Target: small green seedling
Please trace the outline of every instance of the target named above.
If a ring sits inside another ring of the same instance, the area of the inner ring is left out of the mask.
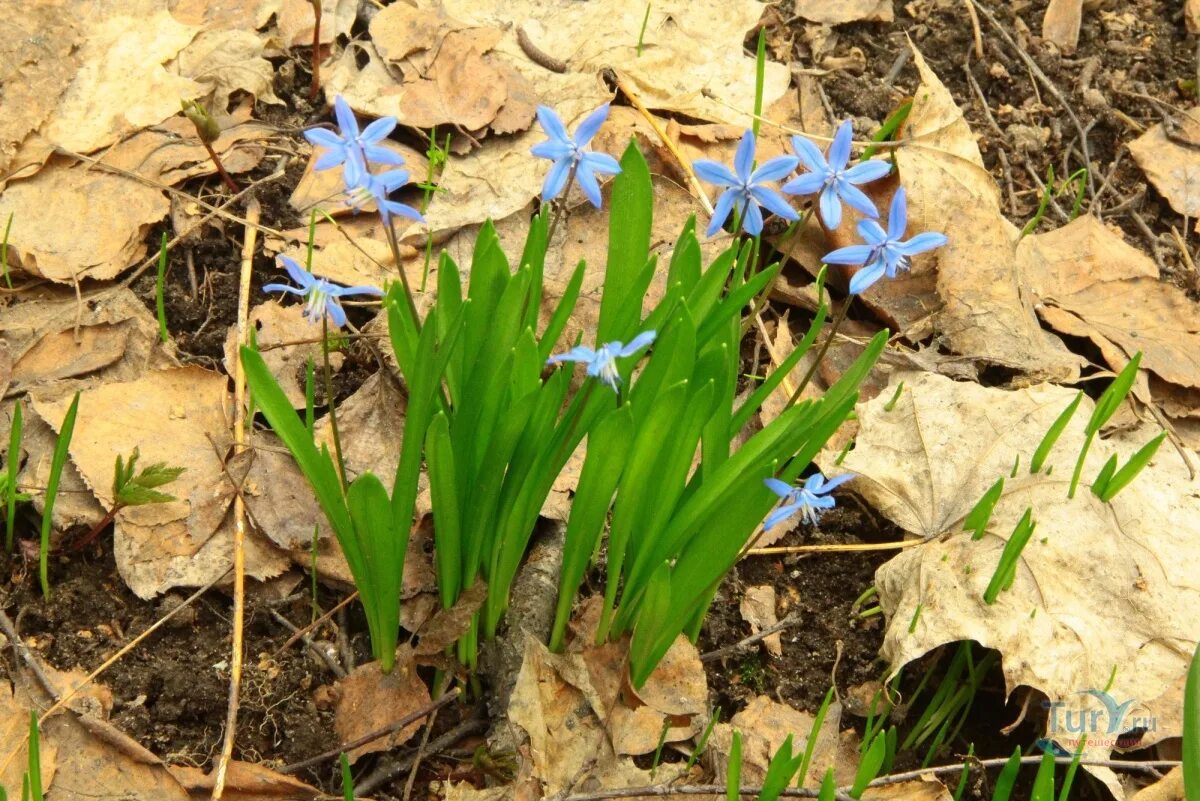
[[[1167,435],[1165,430],[1151,440],[1130,457],[1129,461],[1117,470],[1117,457],[1114,453],[1092,485],[1092,492],[1104,502],[1109,502],[1143,470],[1155,454]]]
[[[236,193],[240,191],[238,185],[226,170],[218,155],[211,144],[221,136],[221,127],[215,118],[200,104],[192,100],[181,100],[181,108],[184,115],[193,125],[200,141],[205,148],[214,166],[224,183],[232,192]]]
[[[1087,454],[1096,435],[1118,409],[1127,396],[1136,378],[1142,354],[1139,350],[1126,365],[1100,397],[1085,428],[1086,438],[1076,462],[1068,494],[1068,498],[1074,498]]]
[[[79,404],[80,394],[76,392],[63,420],[53,454],[46,492],[41,528],[39,556],[39,578],[44,598],[48,599],[50,592],[48,573],[48,559],[50,547],[50,533],[52,525],[53,509],[56,500],[62,472],[65,466],[70,442],[72,437]]]
[[[834,696],[834,690],[832,686],[827,692],[813,720],[806,743],[802,761],[797,773],[798,777],[797,786],[804,787],[815,751],[815,746]]]
[[[1040,472],[1053,447],[1072,418],[1083,398],[1083,393],[1081,390],[1073,400],[1053,423],[1047,431],[1035,452],[1030,463],[1030,473],[1035,474]]]
[[[985,603],[992,605],[997,600],[999,593],[1010,588],[1015,580],[1018,561],[1022,552],[1036,528],[1036,523],[1032,517],[1033,511],[1030,506],[1018,522],[1003,549],[999,563],[983,595]]]
[[[165,313],[165,301],[164,296],[166,271],[168,263],[168,236],[164,230],[161,239],[160,250],[157,268],[155,291],[156,314],[158,322],[161,341],[165,344],[169,342],[169,333]]]
[[[339,755],[339,760],[341,773],[343,794],[343,801],[354,801],[355,797],[354,792],[354,784],[349,761],[347,756],[344,752]]]
[[[954,792],[953,797],[954,801],[961,801],[966,788],[970,773],[970,767],[974,754],[974,742],[968,744],[968,750],[963,764],[958,783]]]
[[[701,736],[692,750],[687,761],[686,768],[689,769],[693,766],[706,747],[712,732],[716,724],[720,721],[722,710],[718,706],[711,716]]]
[[[970,641],[961,641],[946,671],[920,717],[899,748],[903,750],[922,746],[927,740],[930,744],[921,765],[928,766],[943,743],[954,740],[973,707],[979,688],[997,657],[996,651],[989,651],[977,663],[974,656],[973,645]],[[931,672],[926,672],[913,696],[918,698],[931,678]]]
[[[5,551],[11,553],[14,539],[16,508],[16,503],[31,500],[31,495],[18,492],[17,479],[19,470],[20,450],[23,433],[23,417],[22,404],[18,400],[14,406],[10,429],[9,445],[7,451],[5,472],[0,476],[0,486],[5,504]]]
[[[889,412],[893,411],[903,392],[904,388],[904,383],[902,380],[898,385],[893,395],[885,405],[884,410],[885,412]]]
[[[648,2],[644,14],[639,34],[637,45],[637,56],[640,57],[642,53],[645,34],[647,29],[648,22],[651,9],[651,3]]]
[[[176,497],[156,489],[174,481],[186,470],[182,467],[168,467],[165,462],[156,462],[137,471],[137,461],[141,454],[136,446],[126,461],[120,454],[116,458],[112,489],[114,501],[112,506],[101,520],[86,534],[75,543],[74,549],[79,550],[90,544],[121,510],[126,508],[175,501]]]
[[[973,531],[972,541],[977,541],[983,537],[995,507],[1003,492],[1005,480],[1002,476],[985,493],[964,519],[964,530]]]
[[[742,760],[742,739],[740,731],[734,730],[728,759],[726,774],[726,801],[740,801],[740,787]]]
[[[888,732],[879,731],[864,748],[849,795],[856,799],[860,798],[867,787],[883,770],[888,756]],[[890,730],[892,745],[892,752],[894,757],[895,730],[893,726]]]
[[[890,114],[881,127],[871,138],[873,144],[864,149],[859,161],[865,162],[874,156],[879,150],[878,143],[895,140],[900,129],[904,124],[912,109],[912,101],[908,100],[901,104]]]

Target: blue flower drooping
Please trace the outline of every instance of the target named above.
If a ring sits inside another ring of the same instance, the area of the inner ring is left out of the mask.
[[[263,287],[263,292],[281,292],[293,294],[303,297],[306,301],[304,316],[315,322],[320,321],[326,315],[339,328],[346,324],[345,312],[338,302],[338,298],[355,295],[363,295],[382,296],[382,291],[375,287],[365,286],[344,287],[315,276],[307,271],[290,257],[280,255],[280,259],[290,277],[299,287],[293,287],[283,284],[270,283]]]
[[[819,472],[808,478],[801,487],[795,487],[775,478],[764,479],[765,485],[782,499],[782,504],[769,514],[763,524],[764,531],[771,528],[799,511],[805,521],[816,526],[822,513],[835,507],[835,498],[828,496],[832,490],[853,478],[854,474],[849,473],[827,480]]]
[[[656,337],[656,331],[650,330],[640,334],[627,344],[617,341],[609,342],[596,350],[583,346],[577,346],[566,353],[552,356],[547,360],[547,364],[557,364],[563,362],[578,362],[587,364],[587,375],[598,378],[615,391],[619,390],[620,378],[615,361],[616,359],[631,356],[643,348],[653,343]]]

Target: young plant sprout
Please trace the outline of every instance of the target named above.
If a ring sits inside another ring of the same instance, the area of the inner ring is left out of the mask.
[[[112,488],[113,504],[106,514],[82,537],[75,542],[72,550],[81,550],[95,540],[108,524],[112,522],[120,510],[130,507],[174,501],[176,497],[156,489],[175,480],[186,470],[182,467],[168,467],[165,462],[158,462],[144,467],[134,474],[140,454],[136,446],[126,462],[119,453],[116,458]]]
[[[822,474],[816,473],[809,477],[802,486],[796,487],[774,478],[763,479],[766,486],[780,497],[783,503],[766,518],[763,524],[764,530],[768,530],[799,511],[806,522],[813,526],[818,525],[820,517],[824,512],[835,507],[835,499],[829,495],[835,489],[853,478],[855,474],[849,473],[826,480]]]
[[[891,164],[880,160],[867,160],[848,168],[852,141],[852,124],[847,120],[840,125],[825,155],[810,140],[800,136],[793,136],[792,142],[799,160],[808,171],[785,184],[782,189],[785,193],[797,195],[819,194],[818,205],[821,219],[829,230],[838,228],[842,218],[842,202],[870,218],[878,218],[878,212],[873,202],[857,186],[885,177],[891,170]]]
[[[226,186],[234,193],[240,191],[236,182],[226,170],[212,145],[220,136],[221,132],[220,125],[203,106],[193,100],[181,100],[181,108],[184,116],[193,123],[197,135]]]
[[[706,234],[709,238],[722,228],[731,211],[740,219],[743,230],[753,238],[761,234],[764,220],[761,209],[764,208],[785,220],[796,221],[800,217],[777,191],[766,183],[780,180],[793,171],[800,160],[794,156],[780,156],[772,159],[755,169],[756,138],[752,130],[746,130],[735,153],[733,170],[720,162],[704,159],[693,162],[694,172],[704,181],[726,188],[717,201]]]
[[[301,296],[305,301],[304,316],[313,322],[318,322],[327,317],[339,328],[345,326],[347,321],[345,312],[338,301],[343,297],[358,295],[367,295],[380,297],[384,294],[380,289],[369,286],[359,286],[345,287],[315,276],[289,257],[281,255],[279,257],[289,276],[299,287],[293,287],[285,284],[273,283],[262,286],[263,292],[282,292]]]
[[[587,376],[597,377],[616,392],[619,392],[621,380],[615,361],[618,358],[626,358],[653,343],[656,337],[656,332],[652,330],[639,334],[628,344],[617,341],[607,343],[596,350],[583,346],[577,346],[567,353],[552,356],[547,360],[547,364],[556,364],[566,362],[578,362],[587,364]]]

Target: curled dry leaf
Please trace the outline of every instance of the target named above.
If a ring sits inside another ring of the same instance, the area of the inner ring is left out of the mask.
[[[877,571],[876,582],[887,623],[882,653],[894,670],[943,644],[969,639],[1000,652],[1008,691],[1024,684],[1063,704],[1074,715],[1103,708],[1087,690],[1102,688],[1120,702],[1136,699],[1130,714],[1159,721],[1137,747],[1178,735],[1178,692],[1170,690],[1187,671],[1192,645],[1200,636],[1200,583],[1191,567],[1200,557],[1200,484],[1190,479],[1177,453],[1163,448],[1146,469],[1107,505],[1090,493],[1087,483],[1114,452],[1124,461],[1157,432],[1142,427],[1118,439],[1093,442],[1076,499],[1065,497],[1093,403],[1086,396],[1049,457],[1053,473],[1030,476],[1026,465],[1045,432],[1077,393],[1047,384],[1009,392],[927,374],[899,374],[906,388],[892,411],[884,411],[889,393],[858,407],[860,432],[841,469],[833,468],[831,454],[818,460],[824,469],[854,471],[856,492],[903,529],[929,541],[899,554]],[[1032,508],[1037,530],[1022,554],[1012,586],[989,605],[982,600],[1008,536],[1027,508]],[[1019,458],[1018,475],[1009,478],[981,541],[962,529],[964,517],[999,476],[1008,476]],[[1088,756],[1102,759],[1113,747],[1101,737],[1088,745]]]

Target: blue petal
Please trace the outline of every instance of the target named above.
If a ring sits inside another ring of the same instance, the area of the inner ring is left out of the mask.
[[[886,264],[882,259],[878,259],[854,274],[849,283],[848,292],[853,295],[861,294],[880,279],[885,273]]]
[[[861,238],[873,246],[879,246],[889,241],[888,235],[874,219],[868,219],[864,220],[860,220],[857,226],[857,230]]]
[[[619,163],[616,159],[607,153],[595,152],[589,152],[582,154],[581,163],[585,163],[593,170],[602,174],[618,175],[621,171]]]
[[[382,296],[384,293],[378,288],[372,286],[360,285],[345,287],[334,285],[330,285],[327,289],[328,294],[335,297],[340,297],[358,295],[363,295]]]
[[[834,498],[822,495],[811,499],[809,503],[810,507],[814,509],[831,509],[836,507],[836,501]]]
[[[307,290],[314,284],[316,280],[314,276],[308,272],[297,262],[293,259],[285,255],[278,256],[290,278],[303,289]]]
[[[566,353],[553,355],[547,360],[547,364],[554,364],[564,362],[590,362],[595,359],[596,353],[590,348],[581,345],[573,348]]]
[[[783,155],[769,160],[752,172],[749,184],[755,185],[765,181],[777,181],[785,177],[795,170],[799,163],[799,159],[795,156]]]
[[[753,131],[748,129],[744,134],[740,142],[734,157],[734,169],[740,183],[748,183],[752,170],[755,155],[756,143]]]
[[[599,184],[590,166],[587,162],[581,161],[576,171],[576,180],[584,194],[594,207],[598,209],[602,206],[602,198]]]
[[[819,207],[820,215],[826,226],[832,230],[839,227],[842,215],[841,201],[833,185],[828,185],[821,193],[819,197]]]
[[[839,195],[845,203],[861,213],[873,218],[878,216],[878,212],[875,206],[868,196],[855,186],[847,182],[841,181],[839,188]]]
[[[799,220],[799,216],[793,208],[774,190],[762,186],[750,189],[752,196],[758,203],[769,211],[784,219],[791,221]]]
[[[553,109],[543,105],[539,105],[537,111],[537,116],[540,123],[544,130],[551,139],[569,145],[571,140],[561,119]]]
[[[392,214],[398,214],[421,224],[425,224],[426,220],[420,212],[414,208],[405,204],[393,201],[384,201],[382,205]]]
[[[828,264],[857,265],[863,264],[872,254],[873,248],[867,245],[858,244],[837,249],[822,257],[822,262]]]
[[[573,146],[553,140],[548,140],[533,146],[530,151],[535,157],[544,158],[554,161],[565,159],[570,159],[574,152]]]
[[[609,113],[609,105],[605,104],[594,111],[577,127],[574,141],[578,147],[584,147],[592,140],[604,123]]]
[[[881,178],[889,174],[891,170],[891,163],[880,160],[868,160],[852,167],[843,173],[843,179],[854,184],[867,183]]]
[[[730,188],[724,191],[718,199],[709,225],[706,231],[706,236],[711,237],[722,228],[732,210],[733,204],[738,195],[738,190]]]
[[[797,155],[808,170],[821,174],[823,179],[830,169],[824,155],[815,144],[805,137],[793,136],[792,141],[793,147]]]
[[[828,160],[831,171],[839,171],[844,170],[850,157],[853,133],[851,122],[847,119],[839,127],[828,150]]]
[[[364,147],[364,152],[368,160],[376,164],[398,166],[405,164],[405,160],[403,156],[385,147],[378,145],[368,145]]]
[[[795,503],[782,506],[773,511],[764,521],[763,526],[764,531],[769,529],[790,517],[802,506],[798,503]]]
[[[386,116],[378,119],[368,125],[362,132],[359,137],[359,141],[364,145],[374,144],[385,138],[395,129],[397,122],[396,117]]]
[[[543,187],[542,198],[543,202],[549,202],[553,200],[562,192],[570,172],[571,161],[566,159],[560,159],[553,164],[546,177]]]
[[[263,286],[262,290],[264,293],[279,292],[289,293],[303,296],[305,293],[304,291],[284,284],[271,283]]]
[[[387,192],[392,192],[409,182],[410,174],[407,170],[398,169],[384,172],[374,177],[374,181],[378,183]]]
[[[349,140],[357,138],[359,134],[359,130],[356,118],[347,102],[340,95],[335,98],[334,105],[335,116],[342,135],[345,139]]]
[[[888,234],[891,239],[898,240],[904,235],[907,225],[907,214],[906,191],[904,187],[899,187],[892,199],[888,220]]]
[[[345,312],[339,304],[331,297],[326,300],[325,307],[325,311],[336,327],[340,328],[344,326],[347,321]]]
[[[312,128],[304,131],[304,136],[310,143],[327,149],[338,148],[344,148],[346,143],[340,136],[324,128]]]
[[[764,484],[773,492],[781,498],[786,498],[794,491],[792,486],[774,477],[764,479]]]
[[[759,236],[762,232],[764,220],[760,208],[757,203],[752,202],[745,204],[745,209],[743,221],[743,229],[751,236]]]
[[[782,190],[788,194],[801,195],[806,195],[813,194],[820,191],[825,186],[826,177],[823,172],[808,172],[803,174],[783,185]]]
[[[943,246],[949,241],[944,234],[932,232],[924,232],[914,236],[906,242],[895,243],[895,249],[900,255],[911,256]]]
[[[345,151],[347,157],[344,162],[343,175],[344,184],[348,190],[361,186],[369,186],[370,175],[362,162],[362,158],[356,147]]]
[[[845,473],[828,480],[824,482],[822,489],[822,493],[827,493],[856,477],[855,473]]]
[[[736,186],[740,183],[736,175],[724,164],[713,160],[703,159],[692,162],[693,171],[702,180],[720,186],[728,187]]]
[[[822,474],[818,472],[808,477],[805,481],[803,487],[804,492],[809,496],[806,500],[810,502],[815,498],[816,494],[820,494],[824,479]]]
[[[618,350],[618,355],[622,357],[626,357],[631,355],[654,342],[656,338],[656,331],[652,330],[648,330],[638,335],[628,344]]]
[[[344,148],[329,150],[324,153],[318,158],[313,167],[314,171],[321,171],[335,167],[343,163],[346,157],[346,152]]]

